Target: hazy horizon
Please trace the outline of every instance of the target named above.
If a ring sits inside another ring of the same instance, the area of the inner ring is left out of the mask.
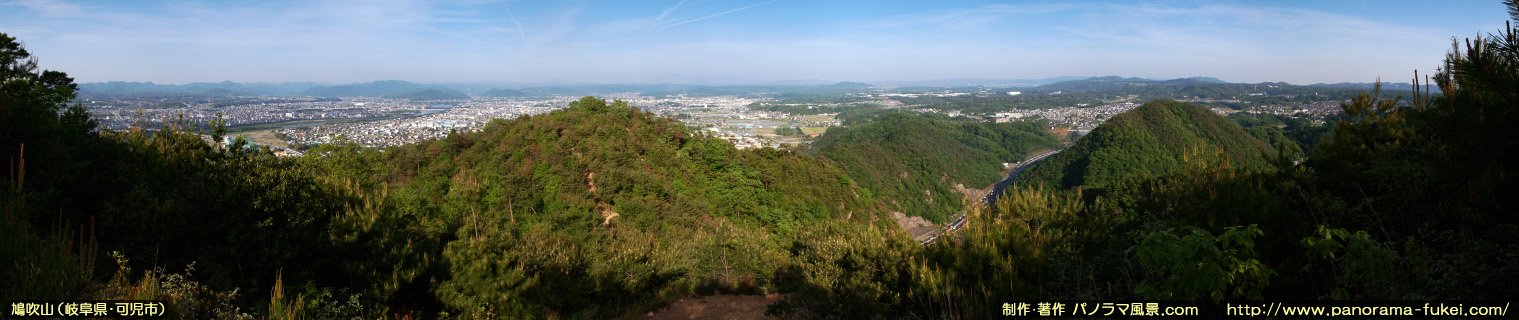
[[[1264,3],[1167,1],[1136,4],[1118,2],[1036,3],[781,1],[712,2],[708,1],[524,3],[509,1],[258,2],[254,3],[104,2],[49,0],[20,0],[0,4],[0,30],[20,39],[38,57],[42,68],[67,72],[79,82],[127,81],[166,84],[232,81],[246,83],[312,82],[338,84],[391,80],[419,82],[752,84],[795,81],[880,83],[953,79],[1027,80],[1069,76],[1116,76],[1163,79],[1203,76],[1239,83],[1284,82],[1295,84],[1355,82],[1405,82],[1418,72],[1433,73],[1453,37],[1471,37],[1495,31],[1507,17],[1499,1],[1446,3],[1409,2],[1383,3],[1294,1]]]
[[[150,81],[109,80],[105,81],[76,81],[76,83],[101,84],[117,82],[130,83],[150,83],[155,85],[178,86],[197,84],[212,84],[228,82],[246,85],[264,85],[309,84],[321,86],[333,86],[358,85],[377,82],[400,81],[423,85],[498,85],[502,88],[546,87],[592,85],[669,86],[773,86],[796,85],[831,85],[843,83],[862,83],[875,86],[921,86],[936,87],[981,86],[988,84],[1008,84],[1008,87],[1033,87],[1060,82],[1107,77],[1118,77],[1128,79],[1137,78],[1154,81],[1162,81],[1195,78],[1212,78],[1230,83],[1259,83],[1280,81],[1244,82],[1205,76],[1193,76],[1173,78],[1156,78],[1134,77],[1119,75],[1105,75],[1101,76],[1062,76],[1034,79],[1007,79],[961,78],[863,81],[843,80],[803,79],[739,82],[716,82],[702,83],[680,82],[610,82],[568,81],[560,79],[553,79],[537,81],[512,81],[490,80],[456,81],[414,81],[402,79],[382,79],[346,82],[294,81],[251,81],[245,82],[228,80],[216,81],[200,81],[176,83],[166,83]],[[1293,85],[1301,85],[1370,84],[1376,82],[1374,78],[1372,81],[1343,82],[1287,83]],[[1408,84],[1408,79],[1384,79],[1380,80],[1384,85],[1393,84]]]

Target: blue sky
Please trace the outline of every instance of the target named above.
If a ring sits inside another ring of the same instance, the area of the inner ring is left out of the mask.
[[[1152,78],[1210,76],[1233,82],[1285,81],[1290,83],[1408,81],[1415,71],[1434,72],[1454,36],[1469,37],[1496,31],[1509,16],[1500,1],[1145,1],[1008,2],[986,1],[830,1],[772,0],[750,1],[403,1],[126,1],[0,0],[0,31],[22,39],[44,68],[67,72],[81,82],[150,81],[159,83],[309,81],[339,83],[394,79],[423,82],[476,81],[638,83],[747,83],[807,79],[860,82],[957,78],[1012,79],[1113,75]]]

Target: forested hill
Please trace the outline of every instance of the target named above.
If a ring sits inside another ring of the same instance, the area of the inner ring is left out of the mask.
[[[819,154],[837,162],[853,179],[872,191],[893,209],[934,221],[942,221],[962,208],[964,195],[955,191],[954,184],[963,184],[965,188],[978,189],[1002,179],[1003,163],[1021,161],[1027,154],[1040,149],[1054,149],[1060,146],[1055,137],[1044,130],[1044,124],[1032,122],[1002,123],[969,123],[961,124],[902,113],[888,113],[875,122],[849,127],[832,127],[815,141],[812,148]]]
[[[1189,162],[1218,160],[1224,156],[1236,167],[1248,169],[1267,167],[1266,156],[1275,154],[1275,149],[1253,137],[1238,125],[1217,114],[1196,105],[1168,100],[1158,100],[1117,115],[1099,126],[1068,149],[1033,166],[1019,180],[1019,184],[1040,184],[1061,188],[1071,188],[1079,186],[1100,187],[1124,180],[1154,178],[1180,169]]]
[[[217,145],[228,132],[222,117],[203,125],[182,118],[153,127],[143,121],[123,131],[104,129],[76,99],[77,87],[66,73],[44,69],[17,39],[0,32],[0,156],[9,159],[0,195],[0,300],[160,300],[169,319],[571,319],[644,317],[682,297],[719,294],[782,294],[766,314],[781,318],[994,318],[1006,300],[1190,300],[1215,306],[1230,300],[1325,300],[1344,307],[1371,301],[1446,299],[1491,312],[1519,295],[1519,214],[1519,184],[1508,178],[1519,160],[1519,63],[1519,28],[1507,24],[1499,33],[1455,43],[1432,78],[1440,93],[1397,99],[1375,88],[1340,104],[1340,115],[1325,129],[1283,121],[1280,132],[1256,132],[1312,150],[1311,157],[1292,163],[1232,123],[1197,106],[1160,100],[1116,117],[1021,180],[1043,179],[1046,186],[1098,186],[1096,190],[1014,185],[992,206],[967,206],[964,229],[923,246],[880,215],[892,200],[922,191],[871,192],[839,168],[898,174],[942,169],[906,156],[974,163],[976,152],[954,153],[957,143],[983,150],[1015,145],[989,137],[1020,137],[1019,129],[957,125],[888,114],[878,123],[831,132],[813,150],[864,144],[823,160],[792,149],[745,150],[623,104],[587,97],[553,113],[496,121],[483,130],[379,150],[341,141],[317,147],[302,157],[278,157],[241,139]],[[888,154],[902,154],[899,172],[872,164]],[[1236,116],[1246,126],[1277,128],[1276,120]],[[1519,0],[1507,0],[1511,21],[1519,21]]]
[[[659,118],[618,101],[611,104],[588,96],[568,108],[543,115],[495,121],[479,132],[456,134],[437,141],[386,149],[384,162],[394,167],[387,180],[428,193],[445,192],[449,201],[479,205],[480,212],[505,213],[514,209],[519,218],[531,217],[521,209],[545,213],[540,219],[577,226],[608,225],[657,230],[666,223],[692,222],[704,215],[729,217],[783,234],[805,221],[864,215],[871,200],[853,189],[857,186],[832,167],[792,151],[770,149],[738,150],[723,140],[698,133],[671,119]],[[443,178],[451,182],[437,186]]]
[[[389,149],[352,172],[380,166],[386,169],[356,175],[377,175],[389,184],[390,199],[404,212],[432,212],[418,217],[422,226],[465,222],[445,231],[458,239],[445,244],[442,255],[447,277],[432,289],[441,302],[458,310],[478,310],[494,316],[530,317],[546,310],[562,315],[582,312],[602,318],[615,316],[630,308],[636,312],[668,296],[689,294],[695,289],[748,292],[777,290],[775,276],[790,264],[789,251],[803,234],[826,227],[888,221],[872,217],[884,209],[837,169],[803,153],[776,149],[738,150],[724,140],[703,135],[669,118],[659,118],[618,101],[609,103],[589,96],[548,114],[495,121],[479,132],[455,134],[443,139]]]

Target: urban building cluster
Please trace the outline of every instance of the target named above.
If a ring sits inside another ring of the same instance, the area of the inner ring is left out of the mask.
[[[445,110],[427,110],[421,115],[403,118],[314,126],[293,126],[275,131],[292,146],[307,146],[344,140],[370,147],[382,147],[399,145],[446,136],[449,132],[478,130],[496,118],[509,119],[524,115],[540,114],[563,108],[576,99],[571,97],[530,100],[516,99],[481,98],[460,102]],[[647,97],[634,94],[613,94],[603,96],[608,99],[620,99],[637,108],[657,114],[674,117],[691,127],[705,130],[710,134],[730,141],[740,148],[751,148],[786,144],[786,138],[773,136],[774,128],[781,126],[836,125],[836,121],[808,121],[794,118],[781,113],[749,110],[746,106],[760,100],[733,96],[711,97],[688,97],[680,96],[665,98]]]
[[[1031,119],[1042,119],[1050,121],[1054,124],[1066,126],[1079,131],[1089,131],[1117,114],[1134,109],[1143,104],[1136,102],[1121,102],[1093,107],[1077,106],[1057,108],[1033,109],[996,113],[986,116],[986,120],[1000,123]],[[1311,103],[1288,105],[1273,105],[1253,106],[1240,110],[1220,108],[1209,108],[1214,112],[1225,115],[1240,112],[1256,114],[1270,114],[1305,118],[1321,124],[1325,116],[1332,115],[1340,111],[1340,101],[1321,101]],[[1222,101],[1177,100],[1184,102],[1206,103],[1211,102],[1231,102]],[[923,109],[925,110],[938,111],[935,109]]]
[[[328,99],[320,98],[281,98],[251,97],[236,102],[168,103],[152,100],[136,100],[132,99],[101,101],[87,101],[84,106],[101,124],[104,129],[121,130],[137,125],[157,126],[166,121],[177,121],[182,117],[185,121],[204,124],[216,119],[217,113],[221,113],[228,126],[237,126],[307,120],[338,120],[373,119],[414,115],[429,106],[425,103],[397,99],[363,98]]]
[[[1228,110],[1228,112],[1241,112],[1257,114],[1269,114],[1295,117],[1308,119],[1316,123],[1323,123],[1325,117],[1335,115],[1341,111],[1340,104],[1344,101],[1320,101],[1298,105],[1274,105],[1256,106],[1240,110]]]
[[[168,105],[162,102],[139,100],[90,101],[85,105],[106,129],[121,130],[137,124],[155,125],[180,118],[195,123],[208,123],[220,113],[229,126],[266,125],[257,129],[273,132],[272,137],[283,141],[254,141],[259,144],[276,146],[275,150],[286,155],[297,155],[306,147],[343,140],[371,147],[395,146],[446,136],[449,132],[478,130],[495,118],[506,119],[549,112],[566,106],[579,98],[566,96],[538,99],[494,98],[477,97],[472,99],[429,102],[379,98],[290,98],[250,97],[231,103],[226,102]],[[840,125],[835,114],[793,115],[780,112],[752,110],[748,106],[757,102],[776,103],[768,99],[733,96],[700,97],[676,96],[644,96],[637,93],[619,93],[601,96],[607,99],[618,99],[642,110],[675,118],[704,133],[730,141],[740,148],[777,147],[807,143],[809,136],[776,134],[776,128],[809,128],[809,135],[821,134],[823,128]],[[1080,131],[1088,131],[1115,115],[1138,107],[1141,103],[1128,101],[1091,107],[1085,106],[1021,110],[986,114],[964,114],[959,110],[944,110],[923,106],[905,106],[890,97],[898,94],[865,94],[875,103],[891,108],[909,107],[921,111],[976,118],[996,122],[1042,119]],[[1338,100],[1296,105],[1251,106],[1245,110],[1213,109],[1224,114],[1235,112],[1264,113],[1319,119],[1339,111]],[[955,92],[932,92],[927,95],[951,95]],[[1203,103],[1229,101],[1189,101]]]
[[[276,130],[290,145],[297,146],[331,143],[340,139],[370,147],[385,147],[412,143],[444,136],[453,131],[469,131],[481,128],[495,118],[509,119],[524,115],[544,113],[563,107],[574,99],[558,98],[539,100],[482,99],[457,102],[453,105],[421,109],[421,115],[410,117],[373,121],[314,126],[294,126]]]
[[[988,120],[1001,123],[1035,118],[1048,120],[1055,124],[1068,126],[1077,130],[1090,130],[1115,115],[1136,108],[1142,104],[1131,102],[1123,102],[1092,107],[1071,107],[1021,110],[1016,112],[1004,112],[996,113],[988,117]]]

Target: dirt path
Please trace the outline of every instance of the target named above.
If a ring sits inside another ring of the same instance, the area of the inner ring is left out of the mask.
[[[755,295],[722,295],[684,298],[676,301],[666,308],[649,313],[645,319],[671,320],[678,319],[729,319],[744,320],[775,319],[765,315],[766,308],[784,297],[780,293],[761,296]]]

